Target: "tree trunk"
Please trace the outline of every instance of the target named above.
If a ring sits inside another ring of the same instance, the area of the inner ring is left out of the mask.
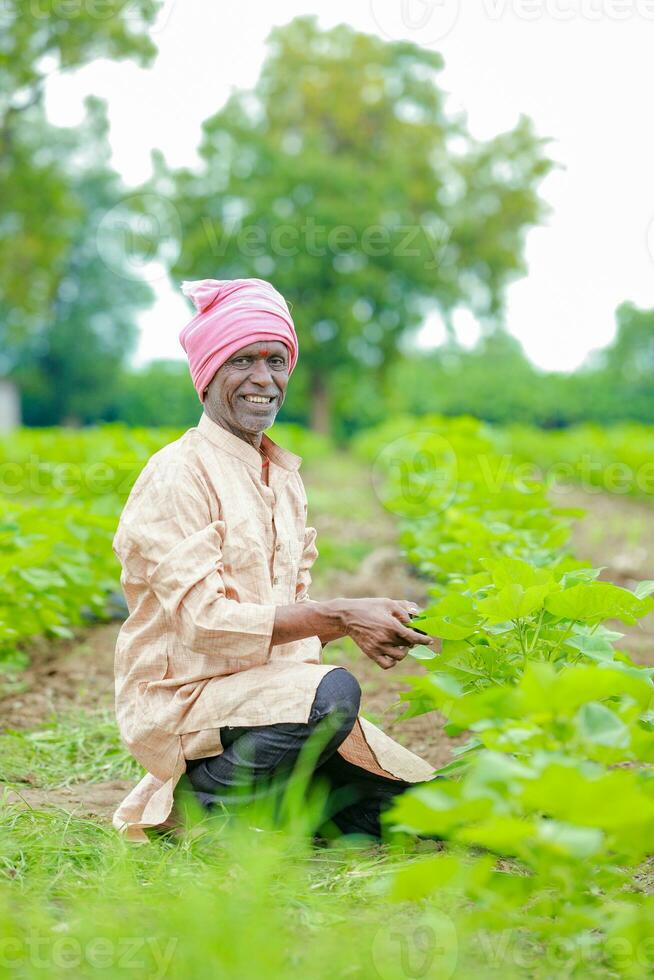
[[[312,430],[322,434],[329,434],[331,426],[331,418],[329,392],[322,375],[318,374],[313,374],[311,381],[311,418],[310,425]]]

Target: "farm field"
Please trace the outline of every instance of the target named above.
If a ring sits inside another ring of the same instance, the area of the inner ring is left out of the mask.
[[[116,5],[67,2],[2,6],[0,129],[0,621],[0,980],[644,980],[654,975],[654,305],[650,303],[654,237],[645,101],[654,79],[640,3],[561,13],[544,3],[470,8],[458,3],[258,6],[256,20],[217,5],[148,0]],[[338,701],[307,739],[292,729],[309,686],[334,668],[319,694]],[[261,461],[249,441],[262,432],[301,459],[306,501],[295,475]],[[284,739],[238,734],[243,722],[274,714]],[[361,686],[360,721],[324,760],[355,708]],[[234,751],[195,768],[189,761],[229,743]],[[308,599],[307,608],[275,612],[274,603]],[[313,629],[305,647],[281,640]],[[318,664],[292,664],[310,648]],[[407,643],[398,600],[414,631]]]
[[[291,968],[317,976],[524,976],[645,975],[651,912],[647,839],[654,817],[648,667],[654,667],[654,616],[650,615],[653,541],[649,499],[576,488],[535,488],[528,507],[505,486],[494,500],[467,466],[429,502],[436,520],[416,526],[416,504],[424,505],[432,454],[447,468],[449,445],[458,459],[494,449],[472,420],[430,423],[441,441],[430,449],[393,430],[367,434],[347,452],[297,441],[320,551],[312,597],[386,595],[431,605],[432,629],[444,637],[444,670],[410,656],[392,671],[382,671],[348,642],[328,645],[324,658],[350,666],[363,685],[363,714],[438,768],[453,763],[450,795],[406,805],[393,844],[361,849],[341,845],[312,851],[291,833],[244,833],[219,824],[181,843],[163,839],[143,848],[125,846],[106,822],[140,770],[120,746],[113,721],[113,649],[119,621],[83,625],[82,599],[99,618],[106,614],[100,589],[111,586],[111,565],[103,562],[90,603],[86,592],[55,607],[61,621],[45,619],[50,635],[32,643],[27,666],[9,633],[1,704],[3,784],[0,900],[8,906],[0,971],[16,964],[22,975],[66,975],[98,972],[92,940],[102,936],[113,975],[133,976],[124,947],[131,936],[147,976],[214,976],[219,964],[227,975],[283,976]],[[534,766],[556,795],[564,778],[580,799],[597,783],[626,802],[610,825],[601,825],[583,808],[539,817],[547,805],[526,792]],[[520,716],[497,710],[497,695],[535,683],[533,697],[557,699],[554,685],[564,676],[580,679],[573,710],[546,721],[524,701]],[[74,516],[73,527],[102,511],[104,538],[121,502],[120,492],[101,494]],[[252,964],[252,937],[236,939],[229,949],[217,942],[244,914],[258,923],[262,959]],[[569,607],[596,581],[621,587],[593,611]],[[448,843],[412,841],[401,828],[441,831]],[[520,595],[501,594],[507,573],[522,580]],[[551,506],[587,510],[587,515],[551,517]],[[71,590],[67,561],[52,592]],[[494,580],[478,578],[490,555],[511,565],[486,566]],[[473,672],[460,645],[475,637]],[[39,594],[49,586],[38,574],[24,584]],[[148,438],[129,451],[148,455],[156,445]],[[488,616],[467,600],[476,587]],[[511,617],[500,605],[510,599],[522,603]],[[135,930],[115,903],[138,915]],[[398,492],[395,463],[405,458]],[[209,911],[218,935],[206,934]],[[143,888],[158,897],[143,906]],[[482,745],[470,747],[471,725]],[[561,753],[572,763],[562,772]],[[390,914],[396,929],[383,928]]]

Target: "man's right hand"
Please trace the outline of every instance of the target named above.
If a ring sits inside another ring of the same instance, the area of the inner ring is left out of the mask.
[[[364,653],[385,670],[394,666],[406,656],[410,648],[415,645],[434,645],[434,637],[424,635],[405,625],[419,611],[413,602],[383,598],[342,599],[344,622],[347,633]]]
[[[316,601],[308,598],[289,604],[276,607],[271,646],[283,644],[311,636],[318,636],[324,648],[326,643],[349,635],[361,650],[384,669],[392,667],[406,656],[410,647],[420,644],[440,647],[440,640],[425,635],[405,625],[420,611],[411,601],[376,598],[340,598],[323,601]]]

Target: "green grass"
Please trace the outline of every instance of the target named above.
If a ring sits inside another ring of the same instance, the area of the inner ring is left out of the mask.
[[[0,977],[10,959],[14,976],[90,976],[103,971],[110,976],[281,978],[292,975],[322,978],[379,976],[405,978],[402,943],[395,941],[394,962],[381,955],[391,917],[396,930],[411,930],[416,911],[410,903],[392,901],[389,874],[413,863],[416,844],[399,835],[385,846],[340,837],[325,849],[311,846],[311,830],[321,805],[320,792],[306,794],[300,780],[285,798],[284,820],[275,822],[261,809],[248,818],[202,817],[194,807],[189,812],[189,831],[183,841],[154,836],[149,844],[139,846],[122,841],[115,832],[91,820],[76,818],[57,809],[33,810],[21,804],[0,805]]]
[[[6,783],[22,783],[29,774],[29,785],[40,788],[66,787],[79,782],[99,782],[115,779],[138,779],[144,771],[127,751],[120,740],[113,712],[106,710],[99,712],[87,712],[77,710],[58,715],[34,729],[27,731],[5,729],[2,738],[2,759],[0,765],[0,779]]]

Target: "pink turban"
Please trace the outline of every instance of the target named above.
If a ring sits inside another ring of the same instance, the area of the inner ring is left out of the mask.
[[[298,355],[298,343],[293,321],[284,297],[268,282],[254,277],[249,279],[184,281],[181,286],[184,295],[192,299],[197,312],[179,335],[180,342],[188,357],[192,380],[202,402],[206,388],[221,365],[238,350],[254,342],[264,340],[280,340],[289,348],[289,376],[296,364]]]

